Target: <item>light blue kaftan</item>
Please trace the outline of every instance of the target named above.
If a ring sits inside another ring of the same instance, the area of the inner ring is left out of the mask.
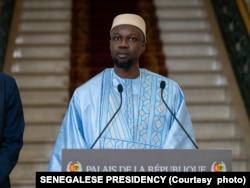
[[[95,144],[93,148],[122,149],[195,149],[194,145],[189,139],[163,103],[161,97],[160,83],[163,79],[166,83],[164,91],[164,99],[170,108],[194,141],[195,137],[190,116],[185,103],[183,93],[177,83],[170,79],[145,69],[140,69],[140,76],[135,79],[124,79],[117,76],[114,72],[113,68],[109,68],[100,73],[76,89],[71,99],[69,106],[62,123],[49,164],[48,171],[61,171],[61,150],[67,148],[81,149],[86,149],[90,148],[116,111],[121,103],[120,94],[116,86],[121,83],[123,87],[122,98],[122,104],[121,108],[102,135]]]

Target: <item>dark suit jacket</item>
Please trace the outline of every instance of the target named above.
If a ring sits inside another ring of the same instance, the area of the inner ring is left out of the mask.
[[[25,124],[22,103],[18,87],[14,78],[9,75],[0,72],[0,187],[5,188],[10,187],[10,183],[9,176],[11,172],[17,163],[18,161],[20,151],[23,145],[23,136]]]

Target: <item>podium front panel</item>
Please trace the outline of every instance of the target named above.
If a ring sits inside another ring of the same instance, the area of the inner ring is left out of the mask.
[[[232,171],[232,151],[225,149],[206,150],[198,149],[150,149],[63,149],[62,154],[62,171],[70,171],[75,172],[79,171],[86,172],[212,172]]]

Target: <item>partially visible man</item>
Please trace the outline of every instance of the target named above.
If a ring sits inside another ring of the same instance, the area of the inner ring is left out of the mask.
[[[19,154],[21,149],[23,145],[23,136],[25,125],[23,109],[22,103],[19,91],[17,84],[15,80],[12,76],[0,72],[0,188],[11,188],[10,178],[10,174],[17,163],[19,158]]]

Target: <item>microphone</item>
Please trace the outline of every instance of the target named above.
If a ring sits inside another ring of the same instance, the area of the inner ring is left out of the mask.
[[[191,142],[192,142],[196,149],[198,149],[198,147],[194,141],[188,133],[180,122],[174,114],[166,103],[163,97],[163,91],[165,87],[165,81],[161,81],[160,85],[161,91],[161,98],[164,104],[169,111],[177,122],[178,122],[179,125],[188,137]]]
[[[120,83],[117,87],[118,91],[120,94],[120,104],[118,108],[114,114],[106,125],[102,131],[96,139],[90,148],[91,149],[93,148],[96,143],[102,135],[109,125],[120,109],[122,105],[122,96],[123,88],[121,84]]]

